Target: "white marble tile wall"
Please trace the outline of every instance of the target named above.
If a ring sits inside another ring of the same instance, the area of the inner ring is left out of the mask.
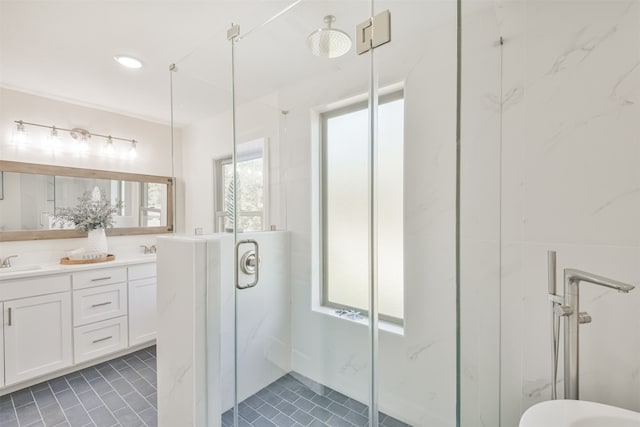
[[[190,239],[171,236],[158,239],[158,288],[157,301],[158,323],[157,345],[158,365],[158,414],[159,426],[204,425],[207,411],[202,399],[206,396],[206,372],[204,363],[205,327],[205,314],[202,308],[205,304],[207,271],[207,255],[206,240]],[[210,362],[214,365],[217,357]],[[209,344],[217,344],[216,340]]]
[[[640,212],[639,146],[640,57],[639,2],[633,1],[589,2],[535,1],[498,3],[496,8],[505,42],[504,50],[502,171],[501,250],[501,344],[501,425],[516,425],[521,412],[537,402],[550,399],[550,324],[546,294],[546,250],[558,250],[558,281],[562,284],[561,269],[578,268],[636,284],[640,282],[639,252],[640,230],[636,222]],[[593,323],[581,326],[581,398],[639,410],[640,366],[640,326],[634,313],[640,304],[640,291],[625,295],[587,284],[581,286],[581,309],[593,314]],[[508,103],[505,95],[522,93]]]
[[[461,363],[461,426],[499,426],[500,364],[498,353],[500,346],[500,214],[500,125],[501,55],[499,26],[492,2],[463,2],[462,26],[463,66],[461,96],[462,137],[461,142],[461,240],[460,263],[461,295],[460,303]]]

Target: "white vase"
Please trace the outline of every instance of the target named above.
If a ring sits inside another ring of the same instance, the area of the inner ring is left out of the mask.
[[[102,227],[88,232],[87,241],[87,249],[89,250],[98,252],[106,256],[108,253],[107,241],[105,231]]]

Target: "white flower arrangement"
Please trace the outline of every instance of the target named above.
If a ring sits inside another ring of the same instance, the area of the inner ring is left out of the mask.
[[[86,191],[82,196],[78,198],[79,204],[72,208],[62,208],[58,209],[54,216],[53,225],[58,225],[62,226],[66,223],[70,223],[74,224],[75,228],[87,232],[101,228],[106,229],[114,226],[113,216],[118,210],[122,208],[123,204],[120,200],[113,205],[103,194],[97,186],[91,191]]]

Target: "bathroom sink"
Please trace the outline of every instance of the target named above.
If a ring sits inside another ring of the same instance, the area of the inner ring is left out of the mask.
[[[519,427],[640,427],[640,413],[608,405],[588,401],[566,400],[553,400],[539,403],[529,408],[523,415],[520,421]]]
[[[0,269],[0,274],[7,274],[12,273],[23,272],[34,271],[42,269],[42,265],[33,264],[35,265],[22,265],[9,267]]]

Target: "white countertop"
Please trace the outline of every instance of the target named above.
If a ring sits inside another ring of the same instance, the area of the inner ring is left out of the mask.
[[[59,263],[49,263],[22,265],[17,265],[7,268],[0,268],[0,282],[15,279],[53,274],[58,274],[71,273],[79,271],[137,264],[156,262],[156,254],[139,254],[121,258],[116,255],[116,259],[113,261],[75,265],[63,265]]]

